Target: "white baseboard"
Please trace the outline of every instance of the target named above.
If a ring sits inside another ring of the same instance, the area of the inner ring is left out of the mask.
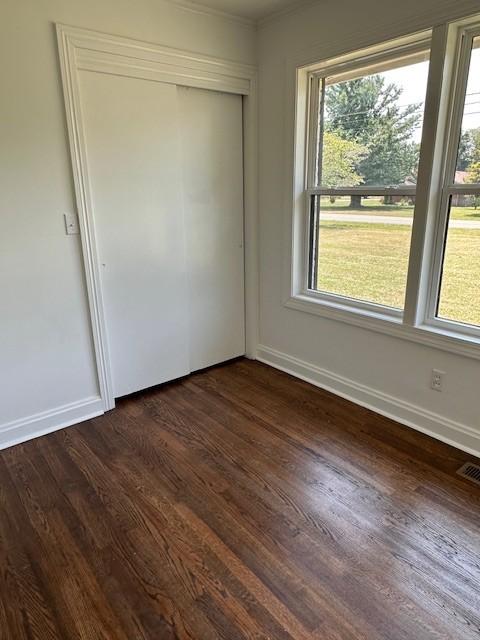
[[[66,405],[44,412],[32,415],[25,418],[1,425],[0,426],[0,450],[49,433],[95,417],[104,413],[103,400],[99,397],[91,397],[80,401]]]
[[[369,409],[460,449],[475,456],[480,457],[480,432],[470,427],[410,403],[329,371],[310,363],[263,345],[258,345],[257,352],[258,360]]]

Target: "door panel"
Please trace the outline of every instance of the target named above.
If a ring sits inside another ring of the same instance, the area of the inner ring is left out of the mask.
[[[242,96],[184,87],[178,87],[181,138],[182,144],[183,191],[186,229],[186,252],[189,295],[190,370],[194,371],[240,355],[245,354],[244,267],[243,230],[243,151]]]
[[[185,268],[185,234],[181,193],[177,88],[171,85],[131,78],[82,71],[80,75],[82,105],[93,206],[114,390],[115,398],[187,374],[189,369],[187,287]]]

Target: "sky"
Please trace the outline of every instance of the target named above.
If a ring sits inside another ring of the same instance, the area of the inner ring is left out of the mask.
[[[472,55],[467,90],[466,105],[463,122],[463,129],[466,130],[480,126],[480,38],[476,38],[477,48],[472,51]]]
[[[424,108],[428,71],[428,61],[415,64],[380,73],[389,82],[393,82],[404,89],[400,98],[400,104],[405,106],[412,103],[421,103]],[[474,128],[480,127],[480,38],[477,38],[477,48],[472,53],[465,109],[462,130],[465,131]],[[414,140],[420,143],[421,135],[421,124],[415,133]]]

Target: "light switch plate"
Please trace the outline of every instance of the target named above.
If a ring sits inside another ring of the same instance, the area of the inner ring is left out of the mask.
[[[75,213],[65,213],[64,215],[66,234],[71,235],[79,234],[79,229],[78,218]]]

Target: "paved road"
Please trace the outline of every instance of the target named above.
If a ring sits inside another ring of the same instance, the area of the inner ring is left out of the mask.
[[[411,226],[412,224],[412,218],[405,217],[359,214],[328,212],[322,212],[321,219],[327,221],[350,222],[358,222],[384,224],[402,225]],[[450,228],[471,229],[480,229],[480,221],[460,220],[450,220]]]

